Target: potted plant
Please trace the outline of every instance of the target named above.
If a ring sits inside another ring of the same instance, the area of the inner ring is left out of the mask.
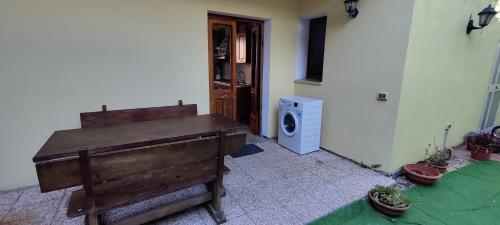
[[[384,214],[392,216],[400,216],[409,209],[411,205],[409,200],[405,194],[393,187],[375,186],[368,194],[369,199],[373,207]]]
[[[475,136],[473,136],[467,137],[467,144],[469,149],[471,153],[471,158],[478,160],[489,160],[491,156],[491,154],[495,151],[496,147],[496,144],[493,139],[493,136],[488,134],[482,133]]]
[[[419,184],[430,185],[434,183],[442,177],[442,175],[437,169],[433,168],[432,167],[425,164],[424,165],[420,164],[408,164],[403,167],[406,176],[409,180]]]
[[[465,137],[464,141],[466,145],[466,149],[470,151],[472,148],[472,142],[471,144],[470,139],[476,137],[478,134],[476,132],[472,132],[472,131],[468,133]]]
[[[435,140],[434,143],[434,150],[432,153],[430,150],[432,146],[432,144],[428,144],[428,146],[426,150],[426,158],[425,163],[426,163],[430,166],[436,169],[441,173],[442,173],[446,172],[448,165],[447,161],[451,158],[451,151],[447,149],[441,148],[435,144]]]

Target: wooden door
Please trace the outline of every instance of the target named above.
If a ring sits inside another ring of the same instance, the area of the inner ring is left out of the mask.
[[[236,22],[233,21],[224,20],[208,17],[209,63],[210,112],[213,114],[220,114],[229,119],[236,120],[236,102],[237,104],[236,93],[237,78],[236,69],[236,44]]]
[[[262,47],[261,24],[255,24],[252,28],[251,37],[251,58],[252,68],[251,72],[252,78],[251,92],[250,105],[250,129],[253,134],[260,135],[261,107],[261,95],[262,59]]]

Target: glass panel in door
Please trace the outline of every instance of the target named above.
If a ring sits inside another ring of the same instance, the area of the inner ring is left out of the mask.
[[[214,89],[231,89],[232,79],[231,46],[232,36],[232,27],[223,25],[214,25],[212,29],[213,41],[213,73]]]
[[[495,126],[500,125],[500,116],[499,112],[500,100],[500,91],[494,91],[496,92],[489,93],[489,98],[487,99],[490,99],[489,103],[489,107],[487,110],[487,117],[485,117],[483,126],[485,129],[483,130],[489,130]]]
[[[218,114],[233,120],[236,118],[235,108],[236,102],[235,94],[236,80],[234,70],[235,72],[235,31],[236,23],[230,21],[214,19],[209,19],[209,50],[210,72],[211,103],[211,113]]]
[[[497,50],[497,55],[496,59],[495,64],[488,89],[487,100],[485,107],[484,113],[481,122],[481,130],[487,132],[491,130],[495,126],[500,125],[500,77],[500,46]]]

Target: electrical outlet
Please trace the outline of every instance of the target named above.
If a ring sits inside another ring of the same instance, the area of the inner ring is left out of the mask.
[[[387,101],[388,99],[389,93],[385,92],[379,92],[377,95],[377,100],[380,101]]]

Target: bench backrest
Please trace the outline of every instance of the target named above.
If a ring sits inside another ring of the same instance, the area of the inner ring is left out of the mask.
[[[208,136],[150,146],[99,153],[93,153],[87,150],[80,150],[79,155],[80,175],[82,179],[83,190],[72,195],[69,205],[68,215],[77,216],[82,212],[90,210],[96,210],[100,212],[132,204],[199,184],[211,182],[218,180],[222,181],[222,172],[224,165],[224,151],[227,135],[220,130]]]
[[[143,175],[152,173],[161,174],[161,178],[166,185],[169,183],[177,184],[189,180],[201,177],[215,176],[215,171],[217,167],[217,159],[219,154],[223,155],[223,149],[220,142],[221,137],[216,134],[207,137],[190,139],[181,141],[149,146],[102,153],[90,154],[92,172],[94,170],[93,179],[95,183],[101,183],[124,178],[143,177]]]
[[[167,106],[159,107],[142,108],[132,109],[116,110],[108,111],[106,105],[102,105],[102,111],[94,112],[85,112],[80,114],[81,127],[84,128],[100,127],[104,126],[121,124],[139,122],[155,120],[175,118],[187,116],[197,116],[197,104],[190,104],[188,105]]]
[[[36,167],[42,192],[47,192],[75,186],[82,184],[82,180],[80,164],[78,158],[78,157],[66,160],[50,162],[37,164]],[[242,148],[245,143],[246,135],[245,133],[237,133],[228,133],[226,136],[225,143],[223,148],[225,155],[234,153]],[[190,144],[186,143],[182,145],[188,147]],[[125,163],[126,161],[123,162],[126,164],[133,164],[131,163]],[[125,149],[122,151],[126,151],[129,149]],[[106,157],[102,156],[104,160]],[[195,148],[199,149],[199,146]],[[106,175],[108,172],[105,172]]]

